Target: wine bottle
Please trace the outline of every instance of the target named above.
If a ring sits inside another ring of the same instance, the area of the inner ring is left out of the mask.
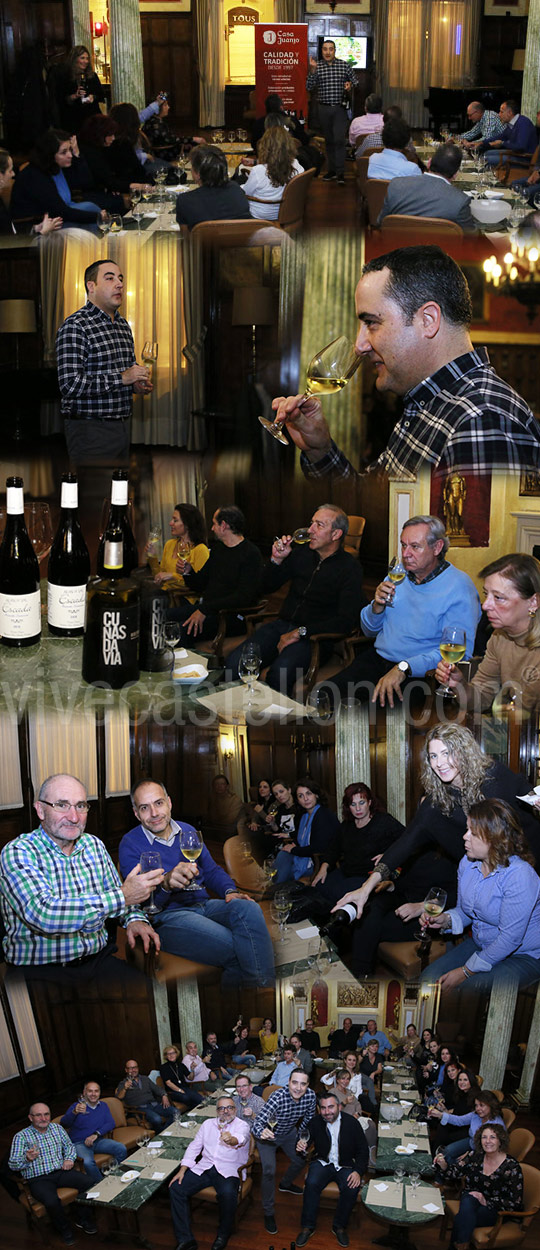
[[[63,474],[61,493],[61,514],[59,526],[50,553],[48,569],[48,620],[49,632],[53,635],[64,637],[82,636],[84,629],[87,584],[90,573],[90,558],[77,515],[78,499],[78,484],[76,474]]]
[[[331,939],[338,929],[338,926],[352,923],[357,917],[357,911],[355,905],[351,903],[347,903],[337,911],[332,913],[327,924],[320,929],[321,936],[328,935]]]
[[[41,636],[40,583],[39,563],[29,538],[24,518],[23,479],[17,476],[9,476],[6,482],[6,523],[4,536],[0,549],[0,641],[4,646],[13,647],[30,646],[39,642]]]
[[[104,558],[104,576],[91,578],[87,589],[86,622],[83,646],[82,677],[90,684],[103,683],[115,690],[139,679],[138,645],[139,641],[140,613],[139,590],[133,580],[123,576],[124,560],[122,531],[109,526],[105,535]]]
[[[171,652],[164,639],[164,628],[170,603],[170,597],[162,587],[155,584],[152,578],[147,577],[140,582],[141,600],[139,662],[141,671],[169,671],[171,667]]]
[[[128,515],[128,470],[115,470],[112,475],[111,492],[111,500],[108,518],[98,550],[97,561],[97,569],[98,575],[104,576],[105,566],[104,562],[106,533],[109,526],[122,532],[124,559],[122,574],[127,577],[138,565],[138,551]]]

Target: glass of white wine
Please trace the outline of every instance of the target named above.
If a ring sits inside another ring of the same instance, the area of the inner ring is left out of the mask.
[[[425,897],[423,905],[423,910],[430,917],[434,918],[442,914],[446,905],[447,899],[447,893],[443,888],[437,887],[432,887],[428,891]],[[429,926],[414,935],[424,941],[430,937],[428,930]]]
[[[148,340],[143,343],[142,360],[147,368],[149,381],[152,381],[153,366],[157,363],[158,355],[158,343]]]
[[[105,211],[100,211],[97,216],[97,226],[100,233],[104,236],[108,233],[111,227],[111,217],[109,213]]]
[[[110,220],[110,227],[111,233],[118,233],[122,231],[123,227],[123,223],[121,214],[112,214]]]
[[[140,865],[141,873],[147,873],[162,868],[162,864],[161,855],[156,851],[144,851],[140,857]],[[144,909],[147,915],[153,915],[157,913],[161,910],[154,902],[154,890],[152,889],[150,896],[150,901],[148,905],[145,905]]]
[[[456,664],[464,658],[466,650],[466,633],[464,629],[460,627],[449,626],[444,629],[441,637],[440,646],[440,651],[443,661],[449,664]],[[443,685],[436,688],[435,693],[451,699],[457,698],[454,691],[448,686]]]
[[[356,351],[354,344],[345,336],[340,336],[325,347],[311,359],[306,372],[307,382],[306,389],[298,402],[299,408],[304,400],[314,395],[334,393],[343,389],[355,373],[361,361],[361,357]],[[258,420],[275,439],[286,445],[290,442],[285,436],[282,423],[260,416]]]
[[[201,831],[193,829],[182,829],[179,842],[183,856],[191,863],[195,863],[200,856],[204,845],[203,835]],[[184,887],[184,892],[193,892],[200,889],[199,885],[194,880],[188,886]]]
[[[255,695],[254,687],[254,683],[258,678],[262,665],[260,650],[257,644],[249,642],[244,645],[241,653],[238,665],[238,673],[240,680],[247,685],[247,695],[246,708],[261,702],[260,696]]]
[[[394,587],[400,584],[406,578],[406,571],[399,556],[393,556],[389,563],[387,574],[387,579],[391,582]],[[394,597],[388,602],[387,607],[394,607]]]

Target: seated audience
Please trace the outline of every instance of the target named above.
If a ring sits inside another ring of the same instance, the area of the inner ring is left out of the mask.
[[[504,1126],[504,1122],[500,1113],[500,1104],[495,1094],[491,1091],[481,1090],[474,1100],[474,1107],[459,1116],[444,1112],[435,1107],[431,1107],[428,1112],[428,1120],[440,1120],[442,1125],[449,1124],[463,1129],[468,1134],[453,1142],[444,1148],[443,1154],[446,1162],[452,1163],[468,1150],[473,1150],[476,1133],[488,1123]]]
[[[466,830],[463,838],[465,853],[458,867],[458,894],[456,908],[430,919],[425,912],[420,922],[438,931],[461,935],[470,923],[473,934],[429,966],[429,983],[438,983],[445,992],[460,987],[462,994],[491,990],[493,985],[515,984],[521,988],[537,983],[540,978],[540,879],[533,866],[533,858],[527,848],[520,822],[510,806],[498,799],[483,799],[469,807]],[[424,971],[420,981],[428,979]]]
[[[258,782],[257,789],[257,798],[255,802],[250,805],[249,821],[248,827],[251,832],[261,836],[257,839],[252,839],[252,843],[260,849],[264,850],[265,844],[264,832],[266,828],[266,818],[274,801],[270,780],[268,779],[262,779]]]
[[[71,167],[74,158],[72,140],[68,133],[60,130],[49,130],[40,136],[30,156],[29,162],[17,175],[12,193],[11,210],[13,218],[34,216],[41,218],[45,213],[54,218],[62,218],[64,224],[96,224],[97,217],[105,212],[96,201],[88,200],[75,203],[65,172]]]
[[[361,1072],[360,1067],[362,1056],[353,1050],[344,1052],[343,1059],[344,1070],[349,1074],[350,1079],[348,1087],[349,1092],[357,1098],[365,1114],[370,1115],[377,1109],[375,1086],[371,1077]],[[321,1081],[329,1089],[333,1090],[336,1082],[336,1070],[322,1076]]]
[[[12,157],[5,149],[0,148],[0,235],[17,233],[11,214],[11,197],[15,175]],[[31,226],[33,233],[45,235],[62,227],[63,223],[62,217],[51,218],[46,212],[42,221]]]
[[[367,178],[390,180],[397,178],[421,176],[422,172],[418,164],[414,161],[409,160],[406,154],[411,140],[411,129],[403,120],[390,118],[384,125],[382,131],[383,148],[381,152],[376,151],[369,156]]]
[[[199,222],[216,220],[251,219],[250,207],[243,188],[229,178],[226,156],[220,149],[212,145],[204,144],[195,148],[191,155],[191,164],[193,180],[197,183],[196,190],[178,194],[175,217],[180,225],[186,224],[190,229]]]
[[[355,155],[356,160],[369,153],[374,149],[382,150],[383,146],[382,128],[374,133],[365,135],[358,143],[356,148]],[[392,105],[385,109],[383,116],[383,125],[390,120],[403,120],[403,113],[401,108],[397,105]],[[414,157],[421,169],[425,168],[424,167],[418,156],[412,138],[407,145],[407,149]]]
[[[267,129],[257,145],[257,163],[251,171],[242,188],[249,201],[250,214],[253,218],[265,220],[278,220],[279,208],[285,188],[295,175],[303,172],[302,166],[296,158],[296,145],[287,128],[278,124]]]
[[[343,1058],[344,1053],[352,1047],[356,1045],[360,1029],[360,1025],[353,1025],[351,1017],[344,1017],[342,1028],[331,1027],[328,1032],[329,1048],[329,1058]]]
[[[471,212],[470,201],[463,191],[452,185],[461,165],[462,154],[457,145],[449,142],[440,145],[429,163],[429,167],[422,177],[412,180],[409,173],[406,177],[393,177],[389,185],[378,221],[379,226],[389,214],[397,214],[437,218],[455,222],[466,232],[474,232],[477,227]]]
[[[210,1079],[211,1074],[209,1069],[203,1062],[197,1051],[197,1044],[191,1041],[186,1044],[186,1054],[183,1056],[182,1063],[188,1072],[188,1081],[198,1084],[202,1084]]]
[[[227,1052],[230,1056],[231,1063],[235,1066],[250,1067],[256,1065],[256,1056],[250,1053],[250,1031],[247,1025],[242,1024],[238,1032],[234,1034],[234,1040],[226,1048]]]
[[[127,1154],[126,1145],[106,1135],[113,1132],[116,1126],[112,1113],[106,1103],[101,1100],[101,1088],[96,1082],[89,1081],[84,1085],[81,1097],[70,1106],[60,1121],[75,1147],[77,1157],[82,1160],[85,1172],[94,1185],[100,1181],[102,1174],[94,1159],[95,1152],[110,1156],[118,1163],[122,1162]]]
[[[131,187],[151,184],[154,180],[151,167],[148,160],[142,161],[139,155],[143,153],[139,146],[140,120],[137,110],[134,106],[128,103],[117,103],[111,109],[108,116],[118,128],[114,143],[114,150],[109,158],[114,165],[115,176]]]
[[[443,1156],[436,1156],[435,1163],[443,1180],[460,1181],[463,1186],[459,1203],[459,1209],[452,1226],[451,1243],[458,1250],[464,1250],[469,1244],[476,1229],[487,1229],[496,1223],[501,1210],[508,1212],[523,1210],[523,1177],[520,1165],[509,1153],[509,1137],[503,1125],[490,1123],[476,1133],[471,1152],[449,1166]]]
[[[316,177],[322,166],[324,158],[316,145],[309,142],[313,133],[293,115],[287,113],[281,97],[275,93],[270,93],[265,102],[265,115],[257,118],[253,122],[251,128],[251,140],[255,149],[266,130],[278,120],[280,124],[286,127],[295,141],[295,152],[296,158],[304,170],[315,167]]]
[[[161,563],[150,552],[151,543],[147,545],[148,563],[158,585],[165,585],[167,589],[184,588],[186,584],[182,575],[176,568],[179,558],[186,559],[194,572],[198,572],[208,560],[210,552],[206,542],[206,523],[200,510],[192,504],[180,503],[175,506],[170,523],[171,538],[165,543]],[[196,600],[195,594],[185,597],[190,606],[186,611],[186,616],[190,614],[191,609]]]
[[[465,149],[474,149],[480,146],[484,141],[499,138],[503,132],[504,127],[499,115],[492,110],[487,108],[479,101],[472,101],[467,108],[467,118],[472,124],[468,130],[457,137]]]
[[[512,158],[513,154],[518,153],[532,155],[538,145],[538,138],[534,124],[528,117],[520,114],[517,102],[511,98],[501,104],[499,111],[499,118],[503,126],[503,130],[498,137],[486,140],[480,145],[480,150],[486,154],[485,158],[488,165],[494,166],[499,164],[501,153],[498,149],[502,150],[503,163],[508,163]]]
[[[297,1057],[295,1048],[292,1044],[288,1043],[283,1047],[283,1058],[278,1063],[270,1076],[270,1084],[288,1088],[289,1080],[292,1073],[302,1069]],[[260,1087],[256,1088],[260,1093]]]
[[[319,902],[322,911],[328,911],[347,888],[355,888],[363,883],[373,868],[374,857],[383,853],[403,831],[403,825],[386,812],[370,788],[362,783],[351,783],[345,790],[342,802],[342,824],[333,839],[310,886],[315,889],[317,911]],[[309,909],[309,899],[306,904]]]
[[[216,1191],[219,1215],[217,1235],[213,1245],[215,1250],[224,1250],[234,1227],[239,1188],[250,1151],[250,1130],[245,1121],[238,1118],[234,1101],[229,1095],[223,1094],[217,1100],[216,1117],[204,1120],[195,1137],[189,1144],[182,1158],[180,1169],[169,1183],[169,1190],[173,1223],[178,1245],[186,1250],[198,1246],[193,1237],[190,1220],[189,1198],[210,1185]]]
[[[410,1065],[414,1065],[416,1057],[421,1053],[423,1046],[422,1040],[417,1033],[415,1023],[410,1023],[407,1027],[405,1036],[400,1039],[398,1043],[398,1049],[400,1049],[406,1062]]]
[[[373,1039],[363,1048],[362,1055],[359,1066],[360,1073],[370,1078],[374,1082],[382,1076],[383,1068],[383,1063],[382,1058],[379,1052],[379,1045],[377,1040]]]
[[[388,1058],[392,1048],[392,1044],[383,1030],[377,1029],[377,1024],[375,1019],[371,1018],[367,1022],[366,1030],[359,1038],[357,1043],[358,1047],[366,1047],[370,1041],[376,1040],[378,1044],[378,1049],[379,1057]]]
[[[193,589],[199,596],[198,607],[185,618],[183,610],[171,609],[170,616],[183,621],[184,641],[214,637],[218,627],[220,609],[231,610],[230,628],[237,633],[245,629],[245,623],[240,623],[238,611],[256,603],[260,588],[262,573],[262,558],[259,550],[244,534],[246,523],[242,512],[234,505],[218,508],[214,514],[211,531],[215,541],[205,564],[196,572],[187,559],[178,559],[176,568],[183,576],[189,589]]]
[[[295,831],[294,838],[282,844],[276,858],[276,869],[275,880],[278,885],[292,879],[297,881],[302,877],[314,871],[314,855],[325,857],[332,838],[334,838],[339,827],[337,816],[328,808],[326,796],[318,784],[308,777],[299,781],[294,788],[294,799],[301,811]]]
[[[66,1245],[74,1245],[75,1237],[71,1223],[57,1193],[68,1184],[83,1196],[92,1185],[92,1179],[74,1168],[77,1155],[74,1145],[63,1127],[51,1121],[50,1108],[39,1101],[31,1106],[28,1115],[30,1126],[16,1133],[13,1139],[9,1156],[9,1166],[13,1171],[20,1172],[36,1202],[43,1204],[54,1228]],[[95,1234],[96,1228],[93,1212],[87,1212],[87,1208],[81,1206],[74,1222],[86,1232]]]
[[[216,1032],[210,1032],[206,1034],[206,1039],[203,1049],[202,1060],[210,1070],[210,1077],[214,1080],[220,1078],[226,1079],[234,1074],[234,1069],[228,1067],[224,1050],[218,1045]]]
[[[147,185],[144,179],[144,170],[126,157],[123,143],[116,141],[120,135],[120,127],[111,115],[104,115],[99,113],[87,119],[82,128],[79,137],[80,152],[89,170],[95,186],[99,189],[126,195],[131,191],[140,190]],[[143,181],[138,180],[139,174]],[[134,181],[131,175],[135,175]]]
[[[384,116],[382,112],[382,97],[372,92],[365,98],[364,113],[353,118],[349,130],[349,141],[350,145],[356,145],[359,139],[382,131],[384,124]]]
[[[540,180],[540,148],[539,148],[534,165],[524,177],[512,181],[511,186],[511,190],[515,193],[519,192],[525,195],[528,202],[531,206],[535,205],[535,197],[538,196],[539,189],[538,184]],[[521,222],[522,226],[526,223]]]
[[[283,841],[287,842],[291,840],[296,827],[296,820],[299,813],[293,793],[293,788],[281,779],[275,779],[272,783],[271,787],[273,803],[266,817],[264,826],[266,833],[262,849],[264,855],[277,854]]]
[[[160,1076],[170,1101],[184,1105],[188,1109],[192,1109],[204,1100],[194,1089],[189,1087],[189,1083],[192,1079],[192,1068],[181,1061],[181,1049],[175,1044],[171,1043],[165,1046],[163,1052],[163,1062],[160,1066]]]
[[[144,121],[143,132],[149,143],[153,154],[162,158],[169,162],[173,161],[191,149],[194,144],[205,143],[205,139],[196,136],[189,138],[178,137],[167,121],[170,110],[170,103],[168,99],[160,95],[156,102],[159,106],[158,112],[153,111],[151,116]]]
[[[171,1124],[174,1120],[174,1110],[171,1106],[168,1096],[149,1076],[140,1074],[138,1063],[133,1060],[127,1060],[125,1067],[126,1076],[119,1082],[114,1094],[124,1105],[127,1110],[132,1110],[143,1114],[150,1127],[157,1130]]]
[[[454,1080],[454,1088],[452,1092],[445,1095],[445,1106],[440,1108],[441,1111],[460,1117],[474,1110],[474,1105],[477,1098],[481,1098],[481,1090],[472,1074],[461,1068]],[[440,1118],[436,1117],[430,1120],[430,1124],[439,1123],[433,1140],[432,1149],[434,1154],[438,1153],[453,1142],[462,1140],[462,1126],[458,1124],[451,1124],[447,1122],[443,1125]]]
[[[516,711],[531,711],[540,705],[540,564],[533,556],[520,553],[511,553],[492,562],[480,570],[479,576],[483,578],[485,597],[482,607],[493,630],[488,640],[485,654],[470,683],[466,682],[460,668],[440,660],[435,675],[437,679],[464,693],[468,706],[488,710],[494,699],[499,705],[507,699]]]
[[[132,790],[133,811],[140,823],[122,838],[119,849],[120,871],[126,876],[140,861],[141,853],[150,846],[159,850],[165,877],[153,896],[160,910],[154,917],[163,949],[173,954],[220,966],[224,969],[222,985],[271,985],[275,982],[272,943],[259,905],[239,892],[234,881],[213,859],[204,845],[196,866],[184,856],[181,847],[181,834],[194,830],[192,825],[172,820],[172,803],[162,783],[147,779],[136,783]],[[217,897],[209,898],[207,886]]]

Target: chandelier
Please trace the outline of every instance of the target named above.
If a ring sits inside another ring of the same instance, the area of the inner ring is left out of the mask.
[[[487,283],[493,287],[495,293],[513,297],[525,307],[528,320],[532,322],[536,316],[540,302],[540,270],[538,266],[540,251],[536,246],[528,247],[514,239],[511,239],[511,250],[505,254],[501,264],[494,254],[484,261],[483,268]]]

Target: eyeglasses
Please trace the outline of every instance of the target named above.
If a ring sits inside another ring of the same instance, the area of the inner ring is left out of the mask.
[[[66,800],[60,800],[52,802],[42,799],[38,800],[45,805],[49,806],[54,810],[60,812],[65,812],[69,811],[73,808],[78,814],[86,814],[89,810],[89,803],[85,801],[81,801],[76,803],[71,803]]]

